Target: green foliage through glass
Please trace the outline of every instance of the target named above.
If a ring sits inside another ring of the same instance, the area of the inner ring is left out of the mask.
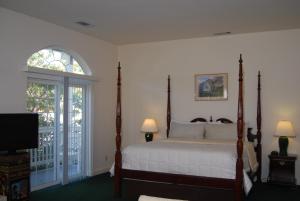
[[[82,68],[76,60],[70,55],[64,52],[59,50],[49,49],[44,49],[35,53],[28,59],[27,64],[28,66],[47,69],[65,72],[68,72],[78,74],[85,74]]]

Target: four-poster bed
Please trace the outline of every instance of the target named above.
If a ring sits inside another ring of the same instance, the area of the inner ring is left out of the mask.
[[[121,71],[120,62],[118,67],[117,102],[116,125],[116,148],[115,159],[114,178],[115,192],[116,196],[121,196],[121,183],[122,179],[130,179],[170,184],[215,188],[224,189],[230,189],[234,191],[235,199],[237,201],[243,200],[243,165],[244,167],[243,158],[244,142],[243,138],[244,122],[243,89],[243,63],[242,58],[240,55],[239,64],[239,82],[238,105],[237,132],[236,153],[235,174],[234,178],[223,178],[191,175],[187,174],[178,174],[161,172],[129,169],[124,168],[122,165],[121,140]],[[260,74],[259,72],[258,79],[257,120],[257,134],[255,135],[251,134],[251,129],[248,129],[247,137],[250,142],[253,142],[257,138],[257,144],[255,148],[257,161],[259,165],[256,172],[250,172],[251,177],[257,176],[257,182],[260,182],[261,170],[261,115],[260,92]],[[168,89],[167,112],[167,137],[169,137],[171,120],[170,81],[170,76],[168,76]],[[231,123],[233,122],[225,118],[220,118],[219,121],[223,123]],[[190,122],[202,121],[206,121],[204,118],[196,118]]]

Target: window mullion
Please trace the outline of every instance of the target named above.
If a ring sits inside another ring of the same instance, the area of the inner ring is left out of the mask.
[[[64,77],[64,89],[63,114],[63,146],[64,144],[63,151],[63,176],[62,180],[63,185],[68,183],[68,132],[69,128],[68,125],[69,119],[69,112],[68,114],[69,106],[69,79],[68,77]]]

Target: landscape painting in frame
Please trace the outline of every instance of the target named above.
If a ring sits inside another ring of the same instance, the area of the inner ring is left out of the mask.
[[[219,74],[196,74],[195,77],[195,100],[227,100],[228,98],[228,93],[227,89],[228,83],[227,85],[228,79],[228,74],[226,73],[221,73]]]

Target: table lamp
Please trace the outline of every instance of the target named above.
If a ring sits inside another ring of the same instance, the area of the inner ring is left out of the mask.
[[[277,125],[276,131],[274,136],[280,137],[279,138],[278,143],[279,141],[279,146],[280,152],[279,150],[279,155],[283,156],[287,156],[287,151],[289,140],[288,142],[288,137],[296,137],[295,134],[293,127],[291,122],[289,121],[281,120],[283,121],[279,121]]]
[[[154,132],[158,132],[157,126],[155,120],[153,119],[145,119],[141,128],[141,131],[145,133],[145,138],[146,142],[152,141],[153,139],[153,134]]]

